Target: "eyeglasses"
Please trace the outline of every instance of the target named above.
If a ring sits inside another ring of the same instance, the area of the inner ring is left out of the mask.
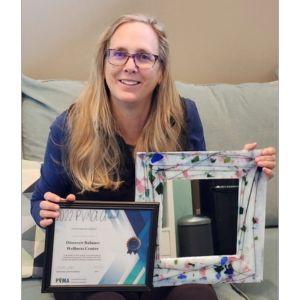
[[[142,53],[130,54],[124,51],[113,49],[107,49],[106,51],[106,55],[110,64],[117,66],[122,66],[126,64],[128,60],[128,59],[132,57],[136,66],[143,69],[152,68],[155,64],[157,60],[161,61],[161,58],[157,55],[146,53]]]

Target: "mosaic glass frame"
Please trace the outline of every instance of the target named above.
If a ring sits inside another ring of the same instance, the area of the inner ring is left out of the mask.
[[[153,284],[156,287],[178,285],[189,283],[214,284],[227,282],[232,283],[259,282],[263,280],[263,267],[265,220],[267,177],[257,165],[254,158],[261,155],[261,150],[242,150],[238,151],[211,151],[150,153],[138,152],[136,159],[136,187],[135,202],[160,202],[157,238],[157,244],[155,256]],[[192,257],[160,258],[160,239],[162,226],[163,206],[163,195],[164,181],[169,180],[216,179],[240,179],[239,189],[237,245],[236,255],[221,255]]]

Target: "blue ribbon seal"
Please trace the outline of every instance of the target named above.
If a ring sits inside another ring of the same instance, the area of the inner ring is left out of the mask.
[[[132,238],[128,239],[127,244],[127,246],[126,244],[128,250],[127,254],[132,254],[132,253],[136,254],[141,246],[141,242],[139,238],[135,237],[130,237]]]

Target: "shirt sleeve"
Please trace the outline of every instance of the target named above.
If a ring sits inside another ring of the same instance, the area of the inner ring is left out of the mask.
[[[196,105],[195,102],[189,99],[185,99],[187,110],[187,119],[189,131],[190,145],[190,150],[193,151],[206,151],[206,145],[205,141],[203,128],[199,113]]]
[[[51,126],[50,131],[48,138],[45,152],[44,161],[41,167],[41,174],[39,179],[35,187],[31,200],[31,214],[36,223],[40,226],[40,222],[42,219],[40,216],[40,202],[44,200],[44,194],[47,192],[51,192],[56,194],[63,198],[67,196],[70,188],[69,181],[65,170],[62,164],[62,144],[63,138],[66,133],[67,115],[66,111],[59,116],[57,118]]]

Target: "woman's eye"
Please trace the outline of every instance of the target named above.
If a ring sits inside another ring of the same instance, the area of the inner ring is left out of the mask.
[[[114,57],[122,58],[126,56],[125,55],[124,52],[116,51],[118,52],[114,52]]]
[[[142,60],[146,61],[150,61],[151,60],[151,56],[148,54],[140,54],[139,58]]]

